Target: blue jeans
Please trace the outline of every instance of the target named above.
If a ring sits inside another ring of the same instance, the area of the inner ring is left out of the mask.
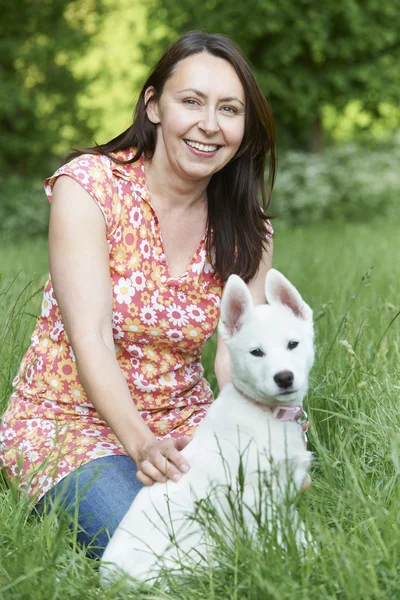
[[[62,480],[42,497],[36,506],[38,513],[47,512],[53,507],[57,510],[61,510],[71,519],[71,526],[78,522],[77,541],[86,548],[87,555],[93,558],[101,558],[107,544],[135,497],[143,486],[136,478],[136,465],[128,456],[117,455],[98,458],[77,469]]]

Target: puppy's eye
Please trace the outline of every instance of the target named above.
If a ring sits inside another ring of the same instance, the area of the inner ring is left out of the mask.
[[[256,357],[260,357],[264,356],[264,352],[259,348],[257,348],[250,351],[250,354]]]
[[[288,349],[291,350],[292,350],[298,346],[299,342],[297,341],[289,341],[288,345]]]

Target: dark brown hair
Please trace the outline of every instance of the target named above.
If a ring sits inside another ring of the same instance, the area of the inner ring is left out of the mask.
[[[152,85],[155,91],[152,97],[160,98],[166,81],[171,77],[177,64],[182,60],[197,53],[205,52],[228,61],[235,70],[244,88],[246,101],[245,128],[244,137],[237,153],[227,165],[212,176],[207,189],[208,202],[207,249],[210,258],[213,247],[215,251],[213,263],[216,274],[224,283],[231,273],[236,273],[246,281],[251,280],[257,273],[263,250],[268,244],[265,221],[274,183],[276,170],[275,129],[271,110],[255,79],[246,60],[233,42],[224,36],[197,31],[193,31],[185,34],[172,44],[158,62],[143,86],[135,110],[133,125],[110,142],[90,148],[74,150],[67,159],[86,153],[107,155],[113,161],[126,164],[136,162],[143,153],[146,159],[152,159],[156,144],[156,126],[146,117],[145,90]],[[111,153],[128,148],[136,148],[135,156],[127,162],[116,159]],[[269,154],[269,176],[266,190],[265,173],[267,154]]]

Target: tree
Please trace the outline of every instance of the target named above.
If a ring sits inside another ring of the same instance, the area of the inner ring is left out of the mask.
[[[149,40],[146,48],[155,55],[180,33],[193,29],[203,29],[224,34],[236,41],[251,63],[263,91],[271,103],[276,118],[279,137],[294,145],[316,151],[322,147],[322,109],[328,104],[341,111],[352,100],[358,100],[365,111],[377,115],[382,101],[398,106],[400,93],[399,79],[400,71],[400,0],[381,2],[374,0],[325,0],[247,0],[243,2],[227,2],[223,0],[152,0],[149,12]],[[159,22],[169,25],[160,27]]]
[[[90,139],[90,130],[86,124],[85,114],[77,108],[76,97],[87,81],[75,77],[72,72],[73,59],[82,52],[96,28],[101,12],[101,0],[23,0],[19,2],[5,2],[1,2],[0,41],[0,134],[2,149],[0,155],[0,168],[20,173],[37,172],[38,168],[44,172],[53,152],[63,153],[73,142]]]

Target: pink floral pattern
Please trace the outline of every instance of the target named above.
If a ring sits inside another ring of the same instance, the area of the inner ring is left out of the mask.
[[[204,235],[186,271],[178,280],[170,277],[157,217],[151,203],[146,183],[143,158],[134,164],[120,165],[103,156],[83,155],[63,166],[45,182],[45,190],[50,202],[56,178],[62,175],[71,176],[85,188],[102,211],[106,222],[113,300],[112,323],[117,359],[127,381],[134,402],[150,429],[159,437],[190,435],[205,416],[213,398],[211,389],[204,377],[200,359],[203,345],[212,335],[217,325],[222,287],[207,259]],[[126,453],[117,438],[95,410],[79,381],[74,354],[66,334],[50,277],[44,291],[41,311],[27,351],[14,382],[14,390],[0,428],[0,456],[11,477],[18,477],[20,485],[39,498],[64,477],[79,466],[99,457]],[[126,150],[115,155],[124,160],[132,158],[132,151]]]

